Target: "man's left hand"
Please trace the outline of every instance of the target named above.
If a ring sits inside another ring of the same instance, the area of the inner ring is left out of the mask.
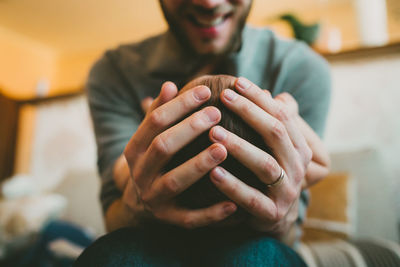
[[[221,101],[230,109],[237,114],[261,135],[272,151],[273,155],[267,153],[219,126],[214,126],[210,131],[211,140],[222,144],[227,148],[228,152],[250,169],[266,186],[265,192],[261,192],[247,185],[221,167],[214,168],[211,172],[211,179],[218,188],[231,199],[254,216],[248,223],[255,229],[280,237],[284,235],[294,223],[298,216],[297,206],[301,190],[304,186],[307,169],[313,157],[311,149],[299,126],[298,121],[297,107],[294,108],[284,101],[272,98],[269,92],[260,88],[246,79],[240,78],[236,81],[235,86],[239,94],[229,89],[224,90],[221,95]],[[274,184],[282,176],[282,181],[278,184]]]

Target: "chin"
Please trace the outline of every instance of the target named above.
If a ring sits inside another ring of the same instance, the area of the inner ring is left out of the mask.
[[[225,55],[237,50],[240,46],[240,39],[234,37],[236,37],[237,36],[233,36],[228,41],[212,40],[208,41],[200,40],[194,41],[194,40],[189,43],[191,43],[190,45],[195,53],[199,55],[218,56]]]
[[[228,47],[203,47],[199,48],[195,48],[196,53],[200,55],[206,55],[215,56],[222,55],[228,53],[229,53],[229,49],[226,48]]]

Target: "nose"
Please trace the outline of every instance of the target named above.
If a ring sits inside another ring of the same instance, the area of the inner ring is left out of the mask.
[[[203,8],[212,9],[224,3],[228,2],[228,0],[192,0],[192,3],[198,6],[202,6]]]

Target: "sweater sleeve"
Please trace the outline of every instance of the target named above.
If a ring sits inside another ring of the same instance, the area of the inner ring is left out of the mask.
[[[101,179],[101,187],[100,198],[104,214],[113,201],[121,196],[122,192],[118,190],[113,179],[113,166],[115,161],[122,153],[131,136],[137,129],[143,116],[141,109],[137,104],[129,84],[125,83],[123,78],[117,67],[113,64],[112,57],[107,53],[98,61],[97,61],[90,71],[86,86],[89,105],[94,128],[97,146],[97,161],[98,169]]]
[[[312,51],[309,47],[302,43],[296,42],[291,49],[287,51],[287,55],[282,62],[281,69],[281,73],[280,77],[285,77],[280,81],[282,90],[291,94],[298,102],[300,115],[322,139],[324,131],[330,103],[331,81],[329,64],[323,58]]]

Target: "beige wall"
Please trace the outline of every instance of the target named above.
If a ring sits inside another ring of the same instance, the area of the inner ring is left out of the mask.
[[[53,79],[55,68],[55,63],[54,58],[56,54],[52,49],[38,42],[4,28],[0,28],[0,89],[2,93],[15,98],[33,97],[38,80],[42,78]]]

